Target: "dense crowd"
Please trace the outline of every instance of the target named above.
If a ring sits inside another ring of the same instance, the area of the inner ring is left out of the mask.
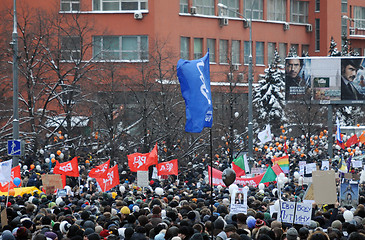
[[[198,170],[196,173],[182,172],[178,179],[174,178],[169,178],[165,180],[152,180],[149,187],[142,189],[136,185],[133,175],[121,171],[121,184],[112,191],[105,193],[98,191],[93,181],[81,181],[82,186],[77,185],[77,181],[68,178],[68,196],[58,198],[56,194],[37,193],[20,196],[10,196],[7,203],[6,197],[1,197],[1,208],[6,210],[8,223],[2,217],[2,240],[24,240],[28,239],[41,240],[59,240],[63,239],[78,240],[145,240],[149,239],[158,240],[225,240],[230,239],[234,240],[257,239],[263,240],[296,239],[365,239],[365,204],[364,191],[360,185],[360,192],[359,205],[355,208],[351,207],[343,208],[339,204],[318,206],[314,203],[310,225],[294,225],[280,222],[276,213],[271,215],[269,210],[279,196],[274,183],[267,185],[263,192],[254,187],[250,187],[248,193],[248,213],[230,214],[230,196],[228,188],[220,187],[214,187],[211,199],[211,186],[204,181]],[[307,186],[299,186],[293,181],[289,181],[282,189],[282,200],[293,201],[295,197],[302,198]],[[40,185],[39,173],[27,174],[27,184]],[[354,217],[350,221],[344,220],[344,210],[351,210]],[[162,188],[164,192],[157,192],[155,188]],[[197,182],[201,183],[198,187]]]

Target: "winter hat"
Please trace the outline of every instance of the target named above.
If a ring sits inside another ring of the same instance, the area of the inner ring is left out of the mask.
[[[297,230],[293,227],[292,227],[288,229],[286,233],[287,237],[287,240],[296,240],[298,236],[298,234]]]
[[[45,237],[52,239],[50,240],[53,240],[58,237],[56,233],[52,232],[45,232],[44,236],[45,234]]]
[[[90,240],[100,240],[100,236],[96,233],[93,233],[89,235],[86,237]]]
[[[333,228],[337,228],[335,229],[341,230],[342,229],[342,225],[341,221],[337,220],[336,220],[332,222],[331,227]]]
[[[109,234],[110,234],[108,230],[105,229],[99,233],[100,237],[101,237],[105,238],[109,236]]]
[[[8,230],[4,230],[6,231],[3,231],[2,236],[2,240],[15,240],[15,239],[14,235]]]
[[[257,219],[255,225],[256,228],[259,228],[265,225],[266,225],[264,221],[261,219]]]
[[[88,220],[84,222],[83,227],[84,229],[89,228],[93,229],[94,231],[95,227],[95,226],[94,222],[90,221],[92,220]]]
[[[130,214],[130,209],[126,206],[125,206],[121,208],[121,213],[126,215]]]
[[[254,228],[256,224],[256,219],[254,217],[250,216],[249,216],[246,221],[246,223],[249,229],[250,228]]]
[[[60,224],[60,229],[61,233],[66,234],[69,229],[71,226],[71,224],[70,223],[66,221],[62,221]]]
[[[94,231],[92,228],[86,228],[84,232],[84,236],[87,236],[95,232]]]
[[[219,218],[215,220],[214,223],[214,228],[217,229],[224,229],[224,225],[225,225],[224,221],[221,219]]]

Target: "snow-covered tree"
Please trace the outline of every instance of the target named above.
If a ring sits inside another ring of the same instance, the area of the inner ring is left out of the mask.
[[[341,56],[341,52],[339,51],[338,50],[336,46],[337,46],[337,44],[334,39],[335,38],[331,37],[330,48],[329,52],[329,56]]]
[[[274,60],[265,71],[263,79],[259,80],[259,84],[254,90],[254,98],[253,102],[258,114],[257,119],[259,126],[269,123],[273,128],[271,129],[278,129],[286,120],[284,109],[285,102],[284,93],[285,86],[284,79],[284,70],[279,67],[280,59],[277,51],[275,49],[275,55]]]

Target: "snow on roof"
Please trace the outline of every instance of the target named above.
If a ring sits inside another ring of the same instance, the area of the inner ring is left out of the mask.
[[[47,128],[48,127],[59,127],[62,123],[62,127],[66,127],[67,125],[67,123],[64,116],[59,116],[48,119],[45,124]],[[84,116],[72,116],[71,119],[71,127],[85,127],[88,125],[89,119],[88,117]]]

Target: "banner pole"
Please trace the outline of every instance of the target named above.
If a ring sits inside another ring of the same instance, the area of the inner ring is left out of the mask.
[[[7,195],[6,206],[5,206],[7,209],[9,197],[10,187],[11,181],[9,181],[8,184],[8,193]]]
[[[212,128],[210,128],[210,163],[211,167],[210,172],[211,190],[210,198],[211,202],[210,204],[211,212],[211,219],[213,219],[213,147],[212,132]],[[212,230],[211,239],[214,240],[213,229]]]

